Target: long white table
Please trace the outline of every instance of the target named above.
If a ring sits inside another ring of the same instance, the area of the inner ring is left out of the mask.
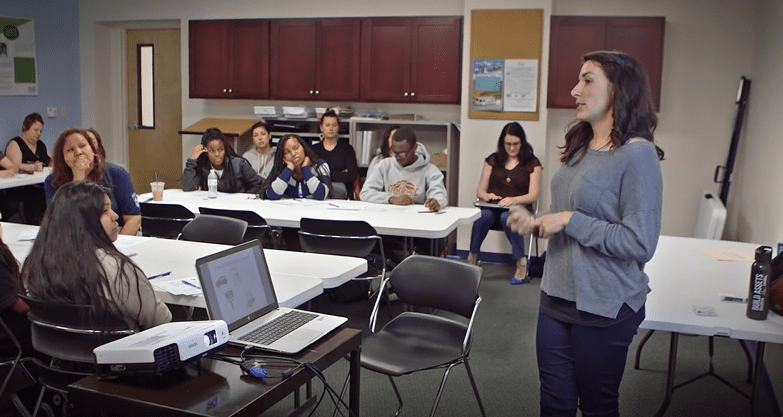
[[[11,178],[0,178],[0,189],[5,189],[23,186],[43,183],[45,179],[51,172],[51,168],[44,168],[44,170],[40,172],[35,172],[31,174],[17,174]]]
[[[162,203],[174,203],[182,205],[198,215],[200,207],[255,211],[272,226],[299,228],[301,218],[306,217],[322,219],[349,220],[364,220],[374,227],[379,234],[386,235],[434,239],[445,238],[460,225],[471,224],[480,216],[480,210],[474,207],[447,207],[436,213],[431,212],[422,205],[398,206],[347,200],[332,200],[320,201],[308,199],[286,199],[275,201],[259,199],[252,194],[239,193],[235,194],[220,193],[217,199],[208,199],[206,191],[184,192],[178,189],[165,189]],[[139,201],[152,202],[150,193],[139,196]]]
[[[336,287],[367,271],[367,263],[364,259],[348,257],[272,250],[264,249],[277,297],[281,306],[294,307],[303,304],[322,293],[324,288]],[[196,276],[195,263],[196,259],[225,249],[230,246],[204,243],[121,235],[115,245],[122,252],[132,257],[133,261],[149,276],[170,272],[167,276],[153,279],[152,283],[179,280]],[[9,247],[16,258],[22,263],[32,248],[32,240],[19,240],[35,235],[39,227],[5,222],[1,224],[3,229],[3,240]],[[203,295],[193,296],[173,295],[156,287],[156,293],[165,303],[205,308]]]
[[[783,318],[770,310],[767,320],[753,320],[746,317],[746,303],[721,301],[721,295],[729,295],[744,298],[748,297],[751,262],[718,261],[704,253],[702,249],[718,249],[725,252],[740,251],[752,254],[759,245],[746,243],[665,236],[661,236],[655,255],[645,268],[650,280],[652,292],[648,294],[645,319],[640,328],[671,332],[671,337],[666,396],[657,416],[663,415],[670,401],[673,390],[678,337],[680,333],[710,336],[725,336],[734,339],[757,342],[752,392],[750,396],[753,409],[763,374],[763,361],[765,344],[769,342],[783,344]],[[714,307],[715,316],[698,315],[696,311],[704,311]]]

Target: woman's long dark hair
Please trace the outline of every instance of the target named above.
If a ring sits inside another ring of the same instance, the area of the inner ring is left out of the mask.
[[[4,263],[11,272],[13,276],[19,283],[19,288],[24,292],[24,286],[21,280],[20,271],[18,262],[8,247],[3,241],[0,237],[0,263]]]
[[[389,138],[394,131],[401,127],[398,125],[393,125],[387,129],[382,138],[380,144],[380,148],[379,152],[376,152],[375,156],[379,155],[383,158],[391,157],[391,150],[389,142]]]
[[[320,157],[312,148],[308,142],[298,135],[294,134],[289,134],[282,137],[278,142],[276,151],[274,157],[274,163],[269,175],[265,181],[259,195],[266,196],[266,190],[282,172],[286,168],[286,164],[284,160],[285,151],[284,146],[287,140],[298,140],[305,153],[305,156],[309,158],[311,163],[310,167],[314,173],[322,183],[326,184],[331,191],[331,181],[322,174],[320,168],[322,164]]]
[[[624,53],[615,51],[598,51],[584,55],[583,62],[594,61],[601,67],[613,88],[612,111],[614,122],[610,137],[613,149],[622,146],[628,140],[636,137],[643,138],[654,143],[653,133],[657,126],[657,119],[649,92],[649,85],[647,77],[640,63],[634,58]],[[566,142],[561,153],[561,162],[567,162],[587,149],[593,134],[592,127],[588,121],[574,121],[569,125],[569,129],[565,136]],[[655,144],[659,159],[664,160],[664,151]]]
[[[139,280],[135,280],[137,288],[132,290],[126,267],[129,263],[140,278],[143,274],[127,256],[118,251],[103,228],[100,220],[105,208],[105,198],[111,191],[101,185],[86,181],[76,181],[62,185],[56,192],[48,206],[30,254],[25,259],[21,274],[24,285],[31,296],[47,302],[88,305],[92,306],[92,317],[123,317],[118,301],[113,298],[113,292],[106,290],[113,286],[125,294],[140,293]],[[108,272],[98,257],[98,250],[105,251],[109,257],[116,259],[119,265],[116,277],[107,277]],[[135,319],[138,327],[138,315]]]
[[[222,177],[228,179],[228,184],[229,188],[226,192],[234,193],[238,192],[240,188],[232,163],[232,159],[239,157],[226,137],[218,128],[209,128],[204,133],[201,140],[201,144],[206,148],[208,143],[214,140],[218,140],[222,141],[225,149],[223,164],[223,170]],[[207,190],[207,179],[209,172],[212,167],[207,152],[203,152],[197,159],[196,175],[198,176],[200,186],[202,190]]]
[[[519,158],[521,166],[525,165],[535,158],[534,152],[532,147],[526,139],[526,134],[522,126],[517,122],[511,122],[506,124],[502,130],[497,145],[497,152],[500,158],[496,158],[496,165],[503,168],[508,158],[508,154],[505,148],[505,135],[512,135],[520,138],[521,142],[520,149]]]

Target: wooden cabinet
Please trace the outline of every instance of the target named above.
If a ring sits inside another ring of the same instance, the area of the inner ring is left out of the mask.
[[[578,81],[578,76],[582,63],[582,56],[587,53],[600,50],[617,50],[631,55],[642,64],[648,76],[654,106],[657,112],[660,107],[660,97],[665,17],[625,17],[573,16],[551,16],[551,25],[547,108],[574,108],[574,98],[569,94]]]
[[[360,40],[360,19],[284,19],[271,21],[271,59],[270,64],[271,96],[276,99],[343,100],[359,100]]]
[[[361,97],[362,101],[440,103],[460,103],[461,71],[462,19],[458,17],[435,17],[431,18],[362,18],[362,38]]]
[[[189,25],[189,89],[191,98],[231,98],[260,99],[269,97],[269,22],[265,20],[190,20]]]

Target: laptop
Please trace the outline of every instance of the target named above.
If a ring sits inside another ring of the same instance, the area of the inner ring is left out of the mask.
[[[283,307],[279,307],[263,249],[259,240],[254,240],[196,260],[196,268],[206,302],[209,319],[219,319],[227,322],[229,333],[229,343],[242,346],[251,346],[270,351],[291,354],[299,352],[348,320],[343,317],[328,315]],[[255,330],[275,326],[284,316],[288,318],[292,316],[300,316],[296,329],[273,341],[265,340],[248,340]]]

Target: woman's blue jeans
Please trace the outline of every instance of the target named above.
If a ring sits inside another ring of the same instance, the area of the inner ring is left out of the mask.
[[[506,223],[509,214],[509,210],[497,209],[490,209],[482,208],[480,217],[473,223],[470,244],[470,252],[478,255],[482,243],[491,229],[502,229],[505,233],[512,247],[512,259],[515,261],[525,256],[524,236],[517,233],[509,228]]]
[[[591,327],[565,323],[540,313],[538,320],[536,341],[540,383],[540,416],[576,416],[578,407],[584,417],[609,416],[619,416],[619,388],[625,367],[628,348],[632,340],[645,316],[644,305],[637,313],[619,323],[608,327]]]

